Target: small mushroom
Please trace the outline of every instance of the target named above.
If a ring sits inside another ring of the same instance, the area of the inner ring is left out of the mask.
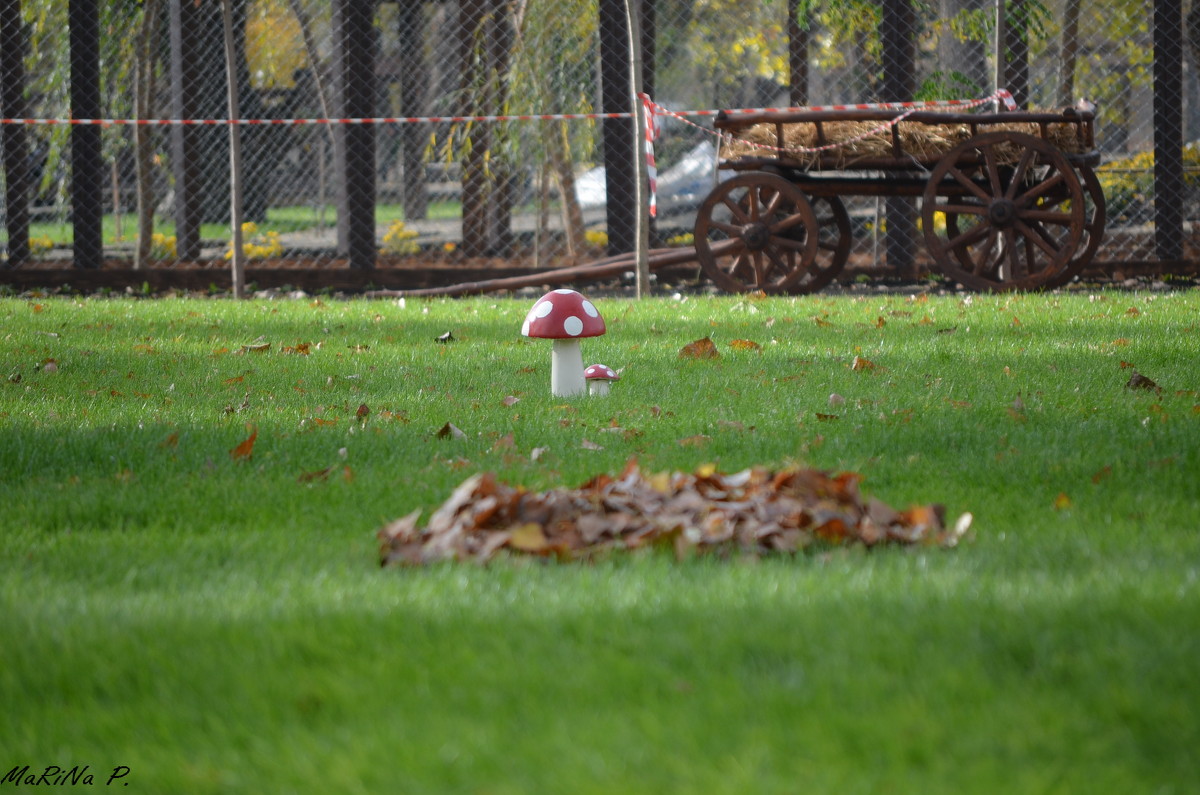
[[[604,335],[606,331],[605,322],[592,302],[576,291],[568,289],[556,289],[542,296],[531,309],[524,320],[521,332],[526,337],[552,339],[551,386],[553,396],[569,397],[586,391],[583,363],[579,343],[580,338]]]
[[[590,395],[604,396],[609,394],[610,382],[616,381],[620,378],[616,371],[603,364],[593,364],[586,368],[584,375]]]

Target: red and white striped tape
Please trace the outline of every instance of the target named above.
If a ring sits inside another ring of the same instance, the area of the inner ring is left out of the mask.
[[[224,126],[228,125],[279,126],[450,123],[476,123],[522,121],[557,121],[627,119],[636,115],[628,112],[598,113],[382,117],[354,118],[224,119],[85,119],[63,118],[0,118],[0,124],[35,126],[74,125],[118,126]],[[872,110],[898,110],[907,111],[854,140],[876,134],[919,110],[935,108],[974,108],[991,102],[1002,101],[1009,110],[1016,109],[1011,93],[1004,89],[1000,89],[988,97],[971,100],[938,100],[884,103],[857,103],[778,108],[747,108],[724,110],[700,110],[672,111],[654,102],[645,92],[638,95],[644,110],[644,133],[649,189],[649,213],[652,217],[657,215],[656,187],[657,173],[654,145],[661,129],[661,118],[665,116],[675,118],[712,134],[720,134],[692,122],[688,117],[713,117],[724,111],[727,115],[769,112]],[[792,150],[812,152],[830,149],[851,144],[852,139],[811,149]],[[759,148],[779,150],[763,144],[751,144]]]
[[[71,125],[123,126],[202,126],[225,125],[297,126],[331,124],[351,124],[471,123],[484,122],[622,119],[634,117],[629,111],[607,113],[426,116],[347,118],[231,119],[86,119],[64,118],[0,118],[0,124],[36,126]],[[867,109],[893,109],[949,107],[970,107],[1001,99],[1011,108],[1016,108],[1008,91],[1001,90],[987,98],[975,100],[935,100],[918,102],[841,104],[785,108],[749,108],[725,110],[725,114],[736,114],[784,111],[813,111]],[[676,117],[698,117],[715,116],[723,111],[715,110],[671,111],[651,101],[642,93],[642,102],[648,102],[659,113]]]

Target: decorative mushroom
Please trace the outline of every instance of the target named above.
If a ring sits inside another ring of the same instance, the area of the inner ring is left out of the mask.
[[[522,326],[522,334],[527,337],[552,339],[551,386],[553,395],[565,397],[583,393],[586,389],[579,338],[604,335],[607,326],[595,306],[576,290],[556,289],[546,294],[536,302],[527,315]]]
[[[589,394],[601,396],[609,395],[609,383],[620,379],[619,375],[611,368],[603,364],[593,364],[586,368],[584,376],[588,386]]]

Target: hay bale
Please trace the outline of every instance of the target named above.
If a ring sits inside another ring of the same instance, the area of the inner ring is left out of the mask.
[[[771,156],[778,154],[789,164],[805,168],[832,162],[837,169],[851,167],[865,159],[894,157],[890,123],[875,121],[829,121],[821,124],[826,144],[837,145],[831,149],[817,149],[822,145],[818,138],[816,125],[812,123],[796,123],[783,125],[783,144],[777,140],[776,125],[767,123],[754,125],[722,145],[721,158],[732,159],[747,156]],[[931,162],[972,137],[971,127],[966,124],[935,124],[901,121],[896,125],[903,154],[926,163]],[[1075,154],[1084,152],[1075,124],[1065,122],[1048,124],[1045,140],[1064,153]],[[978,132],[1011,131],[1041,137],[1040,125],[1031,121],[978,125]],[[1016,163],[1021,148],[1003,144],[996,149],[1002,164]]]

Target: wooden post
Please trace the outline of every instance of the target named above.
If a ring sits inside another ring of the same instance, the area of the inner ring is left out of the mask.
[[[1006,55],[1007,47],[1007,25],[1006,0],[995,0],[994,17],[994,28],[993,47],[995,60],[993,86],[994,90],[1006,89],[1007,73]]]
[[[1183,18],[1180,0],[1155,0],[1153,14],[1154,21],[1153,100],[1155,155],[1154,172],[1155,255],[1162,260],[1179,260],[1183,254],[1183,199],[1186,189],[1182,159],[1183,143]]]
[[[100,268],[103,261],[102,218],[106,177],[101,150],[100,126],[88,124],[71,126],[71,196],[74,243],[74,267],[79,268]],[[95,119],[101,116],[99,7],[97,0],[70,0],[68,13],[70,52],[70,101],[72,117],[78,119]]]
[[[636,167],[635,193],[636,219],[636,296],[640,298],[649,295],[650,288],[648,259],[650,226],[648,183],[649,178],[646,152],[647,142],[645,109],[639,95],[643,92],[642,75],[642,46],[640,20],[640,0],[625,0],[630,44],[630,81],[631,85],[630,100],[634,118],[634,147]]]
[[[230,150],[229,166],[230,180],[230,204],[231,248],[231,279],[234,298],[245,298],[245,259],[242,229],[243,194],[241,152],[241,126],[232,122],[240,118],[240,111],[235,44],[231,6],[232,0],[222,0],[221,4],[224,38],[227,81],[227,113],[230,120],[228,131]]]
[[[374,268],[376,256],[375,227],[376,193],[375,168],[375,128],[369,124],[348,124],[337,127],[335,159],[338,188],[338,253],[348,257],[350,268]],[[375,77],[374,73],[376,44],[373,26],[375,0],[333,0],[334,54],[336,95],[342,118],[368,118],[375,115]]]
[[[0,128],[5,189],[6,229],[8,234],[7,257],[0,267],[14,268],[22,265],[29,259],[30,193],[30,176],[28,168],[27,132],[23,125],[9,124]],[[20,0],[0,0],[0,37],[3,41],[0,47],[0,115],[11,118],[24,118],[28,115],[25,95],[26,77],[23,58],[26,48],[26,39],[21,17]]]

